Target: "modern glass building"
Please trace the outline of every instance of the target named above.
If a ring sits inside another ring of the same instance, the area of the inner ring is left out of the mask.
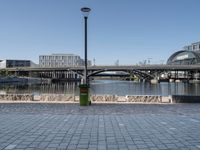
[[[189,65],[200,64],[200,42],[195,42],[197,43],[192,43],[191,45],[185,46],[184,45],[183,50],[178,51],[171,55],[168,60],[167,63],[169,65]]]
[[[36,64],[29,60],[13,60],[8,59],[4,60],[0,60],[0,68],[9,68],[24,67],[35,67],[36,65]]]

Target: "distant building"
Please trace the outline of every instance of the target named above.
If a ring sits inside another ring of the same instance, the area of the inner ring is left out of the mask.
[[[190,44],[192,45],[184,46],[183,48],[184,50],[189,51],[195,51],[199,52],[200,50],[200,42],[196,42],[194,43]]]
[[[37,65],[31,61],[29,60],[15,60],[8,59],[4,60],[0,60],[0,68],[9,68],[24,67],[36,67]]]
[[[50,55],[40,55],[39,58],[39,66],[42,67],[69,67],[84,66],[84,61],[80,56],[72,54],[54,54]],[[91,61],[88,61],[88,65],[91,65]]]
[[[184,46],[182,50],[176,52],[170,56],[167,62],[167,64],[172,65],[170,64],[177,65],[185,65],[200,64],[200,42],[195,42],[190,45],[186,46]]]

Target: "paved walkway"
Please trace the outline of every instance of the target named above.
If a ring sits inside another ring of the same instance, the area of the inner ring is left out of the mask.
[[[66,150],[82,150],[86,149],[93,150],[110,150],[114,149],[125,150],[156,150],[160,149],[187,150],[200,150],[200,104],[177,104],[163,105],[115,104],[94,104],[88,107],[81,107],[77,104],[0,104],[0,150]]]

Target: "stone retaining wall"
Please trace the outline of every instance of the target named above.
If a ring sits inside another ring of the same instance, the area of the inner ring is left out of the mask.
[[[0,94],[0,101],[33,101],[34,100],[34,96],[31,94]]]
[[[129,102],[140,102],[155,103],[161,103],[162,101],[162,96],[158,96],[151,95],[147,96],[127,96],[128,103]]]
[[[109,95],[92,95],[91,94],[90,99],[92,102],[108,103],[107,102],[113,103],[111,102],[118,103],[116,102],[129,103],[170,103],[171,101],[170,97],[164,97],[156,95],[129,95],[125,96]],[[31,94],[3,94],[5,95],[0,95],[0,101],[27,101],[50,102],[79,102],[79,96],[77,96],[66,94],[43,94],[36,96],[35,96]]]
[[[95,95],[91,96],[91,101],[96,102],[132,102],[139,103],[137,102],[146,103],[161,103],[162,101],[162,97],[160,96],[149,95],[147,96],[148,95],[142,96],[124,96],[108,95]]]
[[[59,94],[40,94],[42,95],[38,96],[39,97],[38,101],[55,101],[70,102],[74,102],[75,100],[75,99],[74,95]]]

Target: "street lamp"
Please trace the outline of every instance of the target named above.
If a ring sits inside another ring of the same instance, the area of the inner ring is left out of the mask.
[[[82,13],[83,13],[85,25],[85,62],[84,77],[84,84],[88,85],[86,84],[88,84],[87,73],[87,21],[89,13],[91,10],[91,9],[87,7],[82,7],[84,8],[81,8]]]
[[[83,84],[79,85],[80,89],[80,106],[86,106],[91,105],[91,102],[89,96],[89,85],[87,75],[87,21],[89,13],[91,10],[90,8],[84,7],[82,8],[81,9],[81,10],[83,13],[85,24],[85,62],[84,75]]]

